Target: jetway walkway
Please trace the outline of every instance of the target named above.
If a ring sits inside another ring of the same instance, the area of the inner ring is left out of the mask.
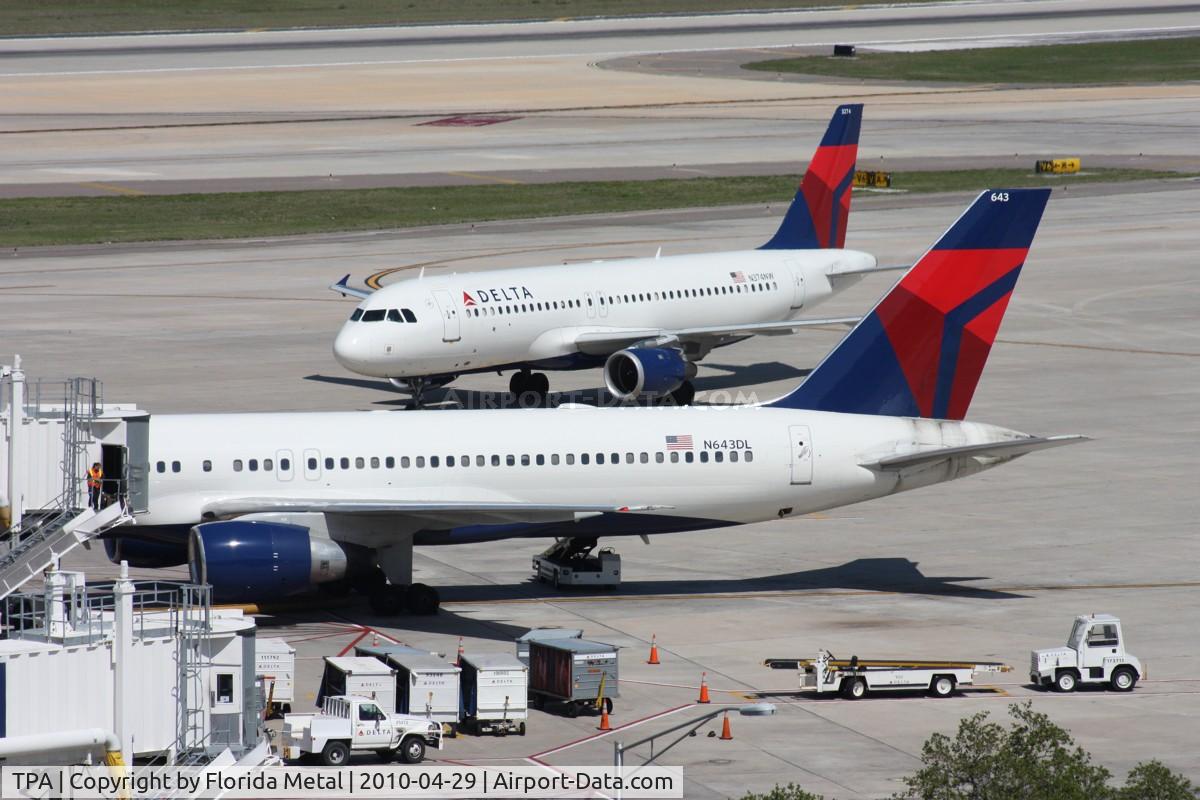
[[[92,378],[77,377],[60,380],[27,380],[18,355],[13,364],[0,367],[0,428],[4,445],[0,450],[0,599],[8,596],[72,550],[116,526],[133,523],[135,513],[146,509],[148,477],[148,415],[131,406],[104,405],[102,383]],[[87,471],[90,464],[101,464],[103,475],[94,494],[89,497]]]
[[[133,521],[124,503],[119,501],[101,510],[70,508],[49,510],[46,514],[26,515],[21,522],[8,531],[0,545],[0,599],[7,597],[33,578],[38,576],[69,552],[109,529]]]

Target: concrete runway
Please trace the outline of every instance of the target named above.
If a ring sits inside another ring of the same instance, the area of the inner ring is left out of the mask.
[[[14,40],[0,40],[0,93],[7,101],[0,123],[0,194],[96,193],[359,185],[389,175],[387,184],[527,180],[545,170],[674,169],[702,175],[720,165],[775,163],[785,173],[807,158],[836,103],[857,100],[868,104],[860,154],[864,164],[901,156],[960,162],[1012,154],[1021,164],[1045,156],[1195,158],[1200,137],[1200,86],[1193,84],[1111,87],[966,87],[807,81],[733,80],[727,70],[663,73],[653,68],[665,50],[686,63],[714,57],[697,51],[754,49],[746,58],[769,58],[780,48],[849,41],[862,45],[907,47],[1039,42],[1045,33],[1086,38],[1168,34],[1200,28],[1200,5],[1176,0],[1134,6],[1126,0],[1035,0],[701,17],[382,29]],[[462,114],[516,117],[481,127],[426,124]],[[595,67],[616,58],[621,69]]]
[[[1200,182],[1186,181],[1055,192],[968,416],[1038,434],[1084,433],[1096,441],[1030,456],[975,478],[797,520],[621,543],[626,583],[617,593],[596,597],[560,593],[528,582],[529,558],[541,541],[420,549],[416,577],[439,587],[447,601],[436,618],[379,619],[360,602],[266,615],[259,635],[283,635],[299,647],[302,707],[312,699],[320,661],[374,630],[402,641],[452,654],[462,634],[468,649],[502,650],[529,625],[565,625],[623,646],[622,685],[613,724],[631,727],[594,739],[596,720],[534,712],[527,738],[451,740],[437,758],[473,763],[609,764],[613,739],[633,740],[702,712],[692,705],[701,671],[707,671],[716,703],[765,697],[780,706],[772,719],[733,719],[734,742],[690,738],[666,759],[685,766],[688,798],[733,797],[789,780],[833,798],[886,797],[919,765],[920,743],[933,731],[952,732],[960,718],[982,710],[1003,718],[1007,704],[1030,699],[1120,777],[1138,761],[1156,758],[1200,781],[1200,647],[1189,634],[1199,582],[1195,443],[1200,434],[1200,282],[1194,266]],[[340,370],[328,352],[332,335],[353,306],[322,288],[334,277],[430,262],[428,269],[477,269],[572,260],[752,246],[770,234],[780,209],[747,208],[502,223],[393,233],[203,244],[95,247],[10,253],[0,264],[0,332],[7,348],[22,353],[31,375],[94,374],[104,378],[109,401],[135,401],[153,412],[394,407],[398,396]],[[818,647],[859,655],[999,659],[1016,668],[987,688],[948,700],[889,696],[856,703],[796,695],[794,675],[761,667],[764,657],[812,655]],[[1130,696],[1092,691],[1060,696],[1024,686],[1028,650],[1063,642],[1074,614],[1095,611],[1121,615],[1131,650],[1146,661],[1150,675]],[[751,340],[715,353],[700,370],[701,401],[725,402],[742,389],[764,399],[792,387],[838,338],[830,331]],[[894,263],[912,259],[955,218],[968,197],[856,199],[848,243]],[[858,313],[887,287],[882,275],[823,308],[830,313]],[[598,372],[551,375],[554,390],[590,390],[601,384]],[[487,374],[460,381],[463,392],[502,393],[507,379]],[[98,579],[113,571],[96,549],[68,560]],[[650,635],[657,634],[664,664],[644,665]]]

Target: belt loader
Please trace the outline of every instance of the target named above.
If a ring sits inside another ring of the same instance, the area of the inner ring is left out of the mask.
[[[797,669],[803,674],[803,687],[814,688],[819,693],[837,691],[846,699],[860,699],[875,691],[915,690],[926,691],[937,698],[951,696],[959,686],[973,685],[976,675],[983,673],[998,673],[1011,671],[1011,667],[1000,662],[962,661],[936,661],[865,659],[854,656],[849,659],[838,659],[828,651],[822,649],[814,659],[766,659],[765,665],[774,669]]]

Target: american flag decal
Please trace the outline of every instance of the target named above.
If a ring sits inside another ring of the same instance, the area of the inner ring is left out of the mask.
[[[665,438],[667,450],[693,450],[693,437],[690,435],[667,435]]]
[[[743,272],[740,271],[736,272],[731,272],[730,276],[735,284],[745,283],[745,277]]]

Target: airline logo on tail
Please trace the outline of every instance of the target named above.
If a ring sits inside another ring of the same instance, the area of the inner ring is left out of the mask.
[[[985,191],[793,393],[771,404],[785,407],[854,413],[958,419],[965,416],[1049,196],[1050,189]]]
[[[862,117],[863,104],[847,104],[836,109],[823,138],[810,163],[807,171],[778,231],[761,249],[810,249],[829,248],[840,249],[844,247]]]

